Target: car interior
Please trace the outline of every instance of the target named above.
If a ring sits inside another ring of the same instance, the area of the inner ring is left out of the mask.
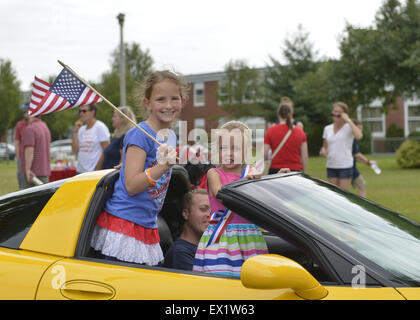
[[[40,212],[53,194],[66,180],[60,180],[37,188],[36,192],[28,190],[21,191],[22,195],[4,199],[0,203],[0,246],[17,249]],[[158,224],[161,247],[164,255],[181,232],[183,223],[182,213],[182,203],[183,195],[192,189],[188,172],[183,166],[174,165],[172,175],[164,204],[158,218]],[[119,171],[115,170],[103,177],[98,183],[86,215],[79,237],[74,258],[87,259],[102,259],[102,255],[90,247],[90,242],[97,217],[102,211],[106,202],[113,193],[115,183],[119,177]],[[276,234],[265,231],[263,233],[269,252],[287,257],[297,262],[303,266],[319,280],[325,279],[325,275],[308,254],[306,254],[295,245]],[[186,272],[177,269],[176,272]]]
[[[160,243],[164,256],[173,242],[181,233],[183,221],[181,213],[183,195],[191,189],[190,179],[187,170],[182,166],[176,164],[173,168],[172,176],[163,207],[158,217],[158,223]],[[76,258],[88,258],[101,259],[101,254],[97,252],[90,247],[90,240],[97,216],[102,211],[106,201],[112,195],[114,185],[119,177],[119,171],[116,170],[107,175],[98,183],[96,191],[92,200],[81,231],[76,251]],[[325,277],[310,257],[297,247],[279,236],[264,230],[263,234],[268,247],[269,253],[278,254],[289,258],[299,263],[304,267],[318,279]],[[186,272],[179,270],[173,270],[179,272]]]

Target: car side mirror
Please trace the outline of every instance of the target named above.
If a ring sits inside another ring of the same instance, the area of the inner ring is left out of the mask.
[[[294,290],[295,294],[304,299],[316,300],[321,299],[327,296],[328,292],[309,272],[296,262],[283,256],[272,254],[267,254],[263,255],[258,255],[246,260],[242,266],[241,273],[241,281],[244,286],[248,288],[259,289],[281,289],[290,288]]]

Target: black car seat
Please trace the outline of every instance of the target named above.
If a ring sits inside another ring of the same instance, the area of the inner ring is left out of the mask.
[[[172,168],[172,174],[170,182],[163,207],[158,217],[162,225],[162,230],[159,226],[160,235],[162,232],[163,238],[161,235],[162,249],[166,254],[165,249],[169,248],[166,243],[162,242],[170,238],[174,240],[178,237],[182,230],[183,223],[182,212],[182,203],[185,192],[186,194],[191,188],[187,171],[181,166],[175,164]],[[167,225],[171,237],[165,234],[167,231],[166,227]],[[163,224],[162,220],[166,221],[166,226]]]

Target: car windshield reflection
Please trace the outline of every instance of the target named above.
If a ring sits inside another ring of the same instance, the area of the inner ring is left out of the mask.
[[[312,224],[349,246],[360,254],[392,273],[395,277],[404,281],[414,282],[420,285],[420,228],[418,224],[400,215],[350,193],[342,191],[331,185],[318,180],[299,175],[294,175],[283,178],[273,179],[264,179],[254,183],[245,183],[239,186],[239,190],[251,196],[258,195],[257,201],[275,211],[283,213],[304,222],[308,225]]]

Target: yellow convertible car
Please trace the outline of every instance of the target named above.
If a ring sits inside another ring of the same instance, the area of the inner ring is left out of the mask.
[[[261,227],[270,253],[250,258],[243,264],[240,278],[203,274],[167,268],[104,260],[89,245],[96,218],[113,191],[113,186],[120,173],[116,169],[88,173],[13,193],[0,197],[0,299],[110,299],[173,300],[193,299],[220,300],[228,299],[241,300],[275,299],[284,300],[313,299],[391,299],[395,300],[420,299],[420,226],[404,217],[323,181],[298,173],[272,175],[255,180],[239,181],[224,186],[217,196],[230,209]],[[188,175],[183,167],[174,165],[172,178],[163,209],[159,216],[159,230],[163,252],[167,251],[181,227],[181,197],[190,187]]]

